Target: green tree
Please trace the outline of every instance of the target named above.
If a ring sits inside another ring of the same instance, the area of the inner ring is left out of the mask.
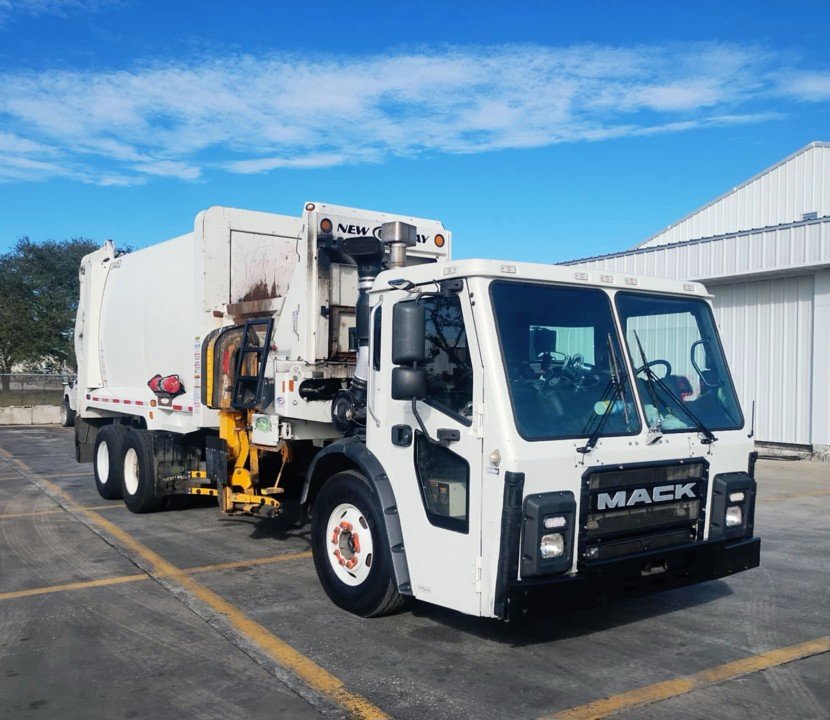
[[[10,373],[16,366],[57,371],[70,371],[75,369],[74,339],[74,325],[79,293],[78,270],[82,257],[98,248],[98,243],[84,238],[73,238],[62,241],[33,242],[27,237],[21,237],[11,251],[0,257],[0,373]],[[4,388],[9,378],[4,377]]]

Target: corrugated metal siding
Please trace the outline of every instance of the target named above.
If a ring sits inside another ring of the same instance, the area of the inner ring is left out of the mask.
[[[627,343],[633,354],[635,364],[641,364],[637,343],[638,336],[647,356],[651,360],[659,359],[668,361],[672,369],[672,374],[686,377],[692,386],[695,395],[699,395],[701,389],[699,377],[691,362],[690,348],[694,342],[701,339],[697,321],[691,314],[674,314],[630,318],[625,329]],[[663,375],[665,369],[658,367],[656,371],[658,375]]]
[[[830,216],[830,145],[822,143],[810,145],[684,218],[672,226],[643,242],[640,247],[650,247],[786,224],[801,220],[805,213],[817,212],[819,217]]]
[[[576,266],[613,270],[637,274],[704,281],[708,279],[748,273],[761,273],[807,265],[830,265],[830,220],[805,222],[774,229],[737,234],[708,241],[656,247],[573,262]]]
[[[746,419],[750,420],[752,401],[756,401],[756,439],[760,441],[802,444],[811,444],[812,323],[813,319],[814,275],[709,286],[714,296],[715,316],[721,332],[726,353]]]

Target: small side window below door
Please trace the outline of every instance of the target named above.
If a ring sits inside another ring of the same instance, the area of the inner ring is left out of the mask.
[[[443,446],[427,439],[418,430],[415,434],[415,454],[416,472],[427,517],[432,525],[467,534],[469,527],[469,465],[465,459]]]

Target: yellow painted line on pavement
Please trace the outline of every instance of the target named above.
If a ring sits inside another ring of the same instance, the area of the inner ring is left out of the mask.
[[[20,518],[55,514],[66,513],[65,509],[61,507],[51,509],[47,509],[38,511],[32,511],[9,513],[4,513],[0,514],[0,521],[12,518]],[[113,503],[108,505],[84,506],[83,509],[88,510],[97,510],[124,509],[124,504]]]
[[[690,675],[650,685],[545,716],[539,720],[597,720],[627,710],[666,700],[684,694],[729,680],[775,667],[830,651],[830,636],[824,636],[806,642],[757,654]]]
[[[130,574],[90,580],[67,583],[0,593],[0,601],[4,600],[70,591],[101,587],[151,579],[151,576],[145,573]],[[184,569],[184,573],[195,574],[236,568],[257,566],[307,558],[311,557],[311,551],[284,553],[267,557],[197,566]]]
[[[150,576],[141,573],[104,578],[92,580],[74,582],[29,589],[0,593],[0,600],[6,600],[54,593],[58,592],[78,590],[90,588],[101,587],[138,581],[148,580]]]
[[[388,715],[364,697],[347,689],[342,681],[249,617],[236,606],[197,581],[185,570],[178,568],[124,530],[94,511],[82,509],[61,487],[35,472],[22,460],[14,458],[5,448],[0,448],[0,453],[33,476],[53,494],[62,498],[67,509],[83,517],[143,561],[150,569],[149,573],[154,577],[164,577],[172,580],[212,610],[222,615],[229,624],[262,652],[291,672],[311,688],[343,708],[354,718],[361,720],[388,720]]]
[[[244,568],[277,563],[287,561],[311,558],[313,554],[309,551],[299,551],[246,560],[225,562],[195,567],[188,569],[187,572],[192,573],[200,573],[226,569]]]
[[[79,470],[79,471],[59,473],[43,474],[38,473],[38,477],[49,479],[72,478],[92,477],[92,472],[88,470]]]

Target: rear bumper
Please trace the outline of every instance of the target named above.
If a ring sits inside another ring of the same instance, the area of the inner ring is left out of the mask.
[[[509,614],[514,615],[516,611],[541,602],[558,605],[589,601],[606,601],[628,596],[642,595],[720,578],[759,566],[760,560],[760,537],[731,540],[717,539],[610,560],[587,563],[574,575],[568,575],[533,578],[512,583],[510,589]]]

